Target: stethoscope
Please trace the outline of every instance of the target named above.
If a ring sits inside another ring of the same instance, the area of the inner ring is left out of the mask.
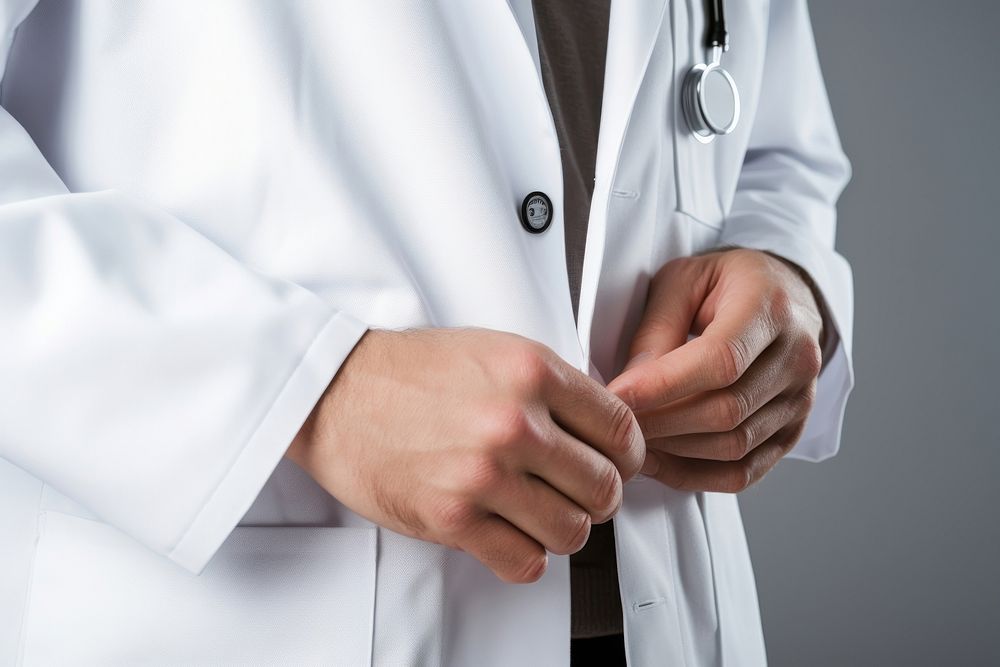
[[[695,138],[705,144],[712,142],[716,136],[729,134],[736,128],[740,114],[740,99],[735,81],[726,69],[721,66],[722,53],[729,49],[728,33],[725,25],[724,0],[706,0],[707,10],[707,23],[705,36],[706,62],[695,65],[686,76],[682,89],[682,106],[686,121]]]

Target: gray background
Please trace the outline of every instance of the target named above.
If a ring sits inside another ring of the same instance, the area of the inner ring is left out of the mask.
[[[995,384],[1000,376],[1000,221],[1000,138],[1000,3],[990,0],[811,0],[811,14],[822,66],[845,150],[852,159],[855,176],[841,200],[838,247],[854,266],[856,294],[855,362],[858,382],[850,400],[840,455],[820,464],[784,460],[741,500],[756,573],[771,665],[1000,665],[1000,405]]]

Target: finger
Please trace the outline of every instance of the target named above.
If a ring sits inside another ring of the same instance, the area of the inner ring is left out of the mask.
[[[509,475],[507,488],[503,492],[494,496],[484,505],[486,509],[500,516],[552,553],[566,555],[577,552],[586,542],[590,533],[591,522],[589,513],[539,478],[529,474]]]
[[[646,440],[689,434],[726,432],[735,429],[763,406],[787,389],[795,379],[794,369],[785,362],[789,345],[777,341],[760,355],[738,381],[731,386],[684,398],[660,408],[645,412],[640,412],[636,416]]]
[[[461,549],[467,552],[488,567],[503,581],[509,583],[531,583],[537,581],[544,573],[547,567],[548,557],[544,547],[502,517],[493,514],[482,517],[457,545]]]
[[[620,397],[636,412],[646,411],[694,394],[730,386],[740,378],[757,356],[776,339],[778,332],[755,299],[729,299],[719,310],[700,336],[659,358],[634,366],[617,377],[608,385],[608,389]]]
[[[543,398],[548,406],[551,418],[562,428],[579,440],[596,449],[613,462],[624,481],[630,479],[640,469],[645,451],[645,440],[633,413],[624,402],[591,377],[560,360],[554,367],[555,371],[543,387]]]
[[[666,264],[651,282],[642,318],[630,343],[627,368],[646,358],[657,358],[683,345],[686,341],[699,308],[706,298],[710,285],[711,272],[703,270],[692,271],[693,262],[686,258],[678,258]]]
[[[652,449],[648,450],[648,455],[651,460],[647,474],[666,485],[679,490],[736,493],[744,490],[761,479],[794,445],[801,434],[804,422],[798,422],[782,429],[738,461],[719,461],[682,457]]]
[[[589,513],[593,523],[603,523],[616,514],[622,503],[622,478],[612,461],[595,449],[566,432],[555,421],[549,420],[548,432],[537,445],[526,450],[526,458],[522,463],[524,470],[538,477]]]
[[[734,428],[720,433],[699,433],[647,440],[647,446],[652,449],[681,457],[726,461],[737,461],[742,459],[757,447],[793,421],[804,418],[808,410],[799,397],[780,396],[772,400]]]

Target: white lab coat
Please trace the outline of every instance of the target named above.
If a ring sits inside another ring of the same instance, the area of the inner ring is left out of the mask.
[[[670,259],[723,243],[772,250],[804,266],[829,302],[840,344],[821,377],[817,405],[793,456],[817,461],[835,454],[851,379],[851,270],[834,249],[834,203],[850,173],[830,115],[803,0],[728,2],[732,48],[723,61],[742,89],[744,117],[736,133],[705,147],[688,136],[678,112],[678,84],[701,55],[702,2],[615,0],[612,8],[596,178],[576,326],[564,260],[561,162],[550,110],[540,81],[529,0],[317,2],[2,0],[0,8],[0,445],[0,664],[122,664],[567,665],[569,648],[569,558],[555,556],[538,584],[507,585],[466,554],[383,531],[338,503],[281,456],[302,422],[366,327],[475,326],[516,332],[545,343],[582,370],[608,381],[620,371],[652,273]],[[678,492],[642,477],[627,484],[615,534],[630,665],[757,665],[766,661],[754,582],[735,496]],[[527,234],[517,219],[522,197],[537,189],[551,196],[556,216],[546,233]]]

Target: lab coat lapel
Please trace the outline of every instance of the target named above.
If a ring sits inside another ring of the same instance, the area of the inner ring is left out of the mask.
[[[608,203],[629,119],[655,43],[665,20],[668,0],[632,0],[611,3],[603,98],[596,164],[596,180],[589,221],[578,308],[577,328],[582,354],[580,370],[590,373],[590,333],[599,281],[603,263]],[[508,6],[520,28],[527,49],[534,61],[539,88],[542,86],[536,35],[531,0],[507,0]]]
[[[536,28],[533,15],[532,0],[507,0],[508,5],[516,20],[521,30],[526,46],[534,61],[536,72],[541,83],[541,70]]]
[[[611,2],[611,9],[599,137],[596,161],[595,187],[592,200],[581,283],[578,317],[578,330],[586,359],[590,357],[590,334],[599,282],[602,271],[605,241],[608,230],[608,206],[625,136],[634,105],[654,47],[666,17],[665,11],[669,0],[632,0],[628,2]]]

